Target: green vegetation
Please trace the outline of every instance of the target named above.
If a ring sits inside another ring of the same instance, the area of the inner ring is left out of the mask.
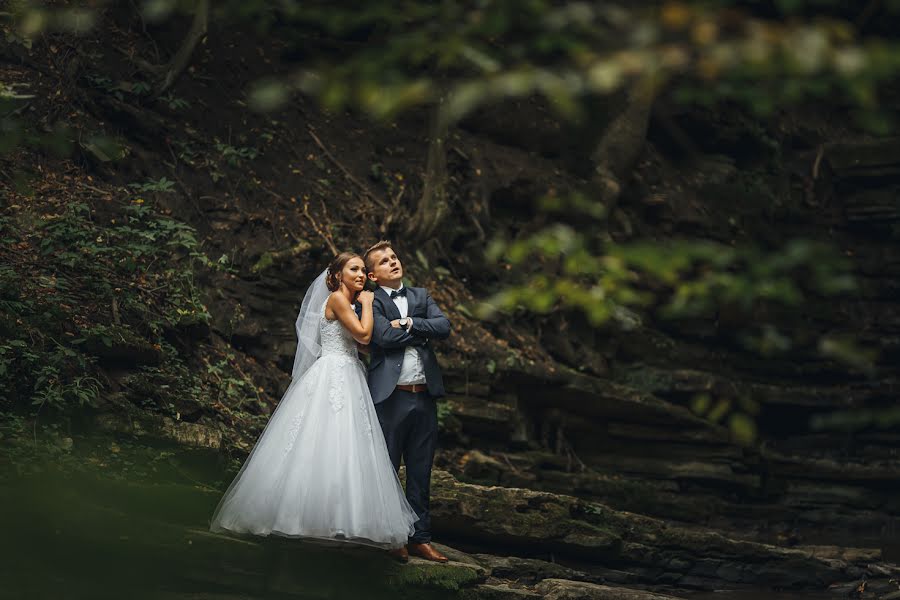
[[[94,368],[104,346],[158,351],[162,332],[189,316],[208,317],[194,284],[193,262],[203,259],[192,231],[183,224],[153,213],[139,197],[123,208],[120,218],[103,223],[85,202],[61,202],[54,206],[43,206],[41,212],[25,210],[21,206],[0,219],[5,267],[0,272],[4,341],[1,347],[4,377],[2,395],[6,399],[30,399],[32,403],[60,408],[70,403],[96,404],[100,387]],[[171,256],[181,254],[183,264],[166,264]]]
[[[176,348],[177,340],[208,328],[210,319],[197,279],[203,273],[225,268],[223,263],[210,261],[199,247],[194,229],[151,208],[143,197],[132,196],[114,210],[108,204],[97,210],[82,200],[37,201],[25,196],[12,198],[0,219],[0,332],[0,400],[8,413],[7,438],[24,433],[16,413],[29,404],[36,413],[94,407],[116,398],[131,399],[133,406],[181,419],[184,412],[206,411],[221,418],[251,419],[262,410],[263,403],[251,378],[238,367],[233,355],[205,346],[199,357],[203,365],[190,364],[191,356]],[[163,180],[132,186],[142,191],[167,192],[170,182]],[[119,364],[130,369],[111,386],[108,368]]]
[[[562,307],[582,309],[597,326],[611,319],[629,320],[631,314],[624,308],[656,306],[662,316],[670,318],[689,317],[707,314],[721,306],[732,305],[748,312],[760,302],[774,302],[797,307],[805,298],[805,289],[814,294],[833,295],[854,289],[849,263],[826,245],[803,240],[793,240],[780,249],[768,251],[759,248],[685,239],[649,242],[616,243],[596,232],[605,230],[602,206],[577,197],[566,201],[550,197],[543,202],[544,209],[559,217],[559,221],[514,240],[495,239],[488,251],[488,257],[528,276],[520,284],[499,293],[483,307],[482,316],[490,316],[495,310],[523,308],[543,314]]]

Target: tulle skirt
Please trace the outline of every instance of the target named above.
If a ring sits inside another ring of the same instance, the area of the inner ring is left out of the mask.
[[[220,502],[214,514],[210,529],[215,532],[227,531],[265,536],[270,534],[363,544],[386,548],[396,548],[405,545],[418,518],[407,501],[391,462],[366,382],[364,366],[356,357],[335,353],[321,356],[303,376],[292,382],[245,463]]]

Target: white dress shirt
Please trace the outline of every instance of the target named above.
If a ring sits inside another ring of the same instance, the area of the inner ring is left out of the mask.
[[[405,350],[398,381],[398,385],[426,384],[426,380],[423,364],[416,346],[407,346]],[[408,317],[408,298],[404,295],[395,297],[392,300],[397,307],[402,317]],[[389,287],[380,286],[389,296],[395,290]],[[397,291],[403,289],[402,282]],[[407,332],[411,327],[411,319],[410,324],[407,328]]]

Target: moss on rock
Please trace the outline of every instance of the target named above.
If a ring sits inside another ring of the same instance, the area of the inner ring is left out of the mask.
[[[485,580],[487,576],[486,570],[480,567],[460,562],[438,563],[416,558],[412,558],[408,564],[404,565],[391,577],[390,584],[394,587],[402,588],[409,586],[420,588],[450,591],[458,591],[463,588],[474,585]]]

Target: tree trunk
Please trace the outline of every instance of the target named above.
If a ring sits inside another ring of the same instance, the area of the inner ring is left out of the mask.
[[[428,153],[423,192],[412,217],[406,225],[406,234],[414,240],[423,241],[431,237],[441,224],[449,212],[447,194],[448,174],[445,142],[449,131],[449,124],[443,114],[443,100],[435,107]]]
[[[627,92],[624,109],[614,118],[601,137],[592,155],[594,167],[593,182],[600,192],[600,200],[613,204],[621,192],[623,179],[634,165],[642,150],[645,142],[656,91],[656,87],[651,78],[644,78],[634,82]]]

